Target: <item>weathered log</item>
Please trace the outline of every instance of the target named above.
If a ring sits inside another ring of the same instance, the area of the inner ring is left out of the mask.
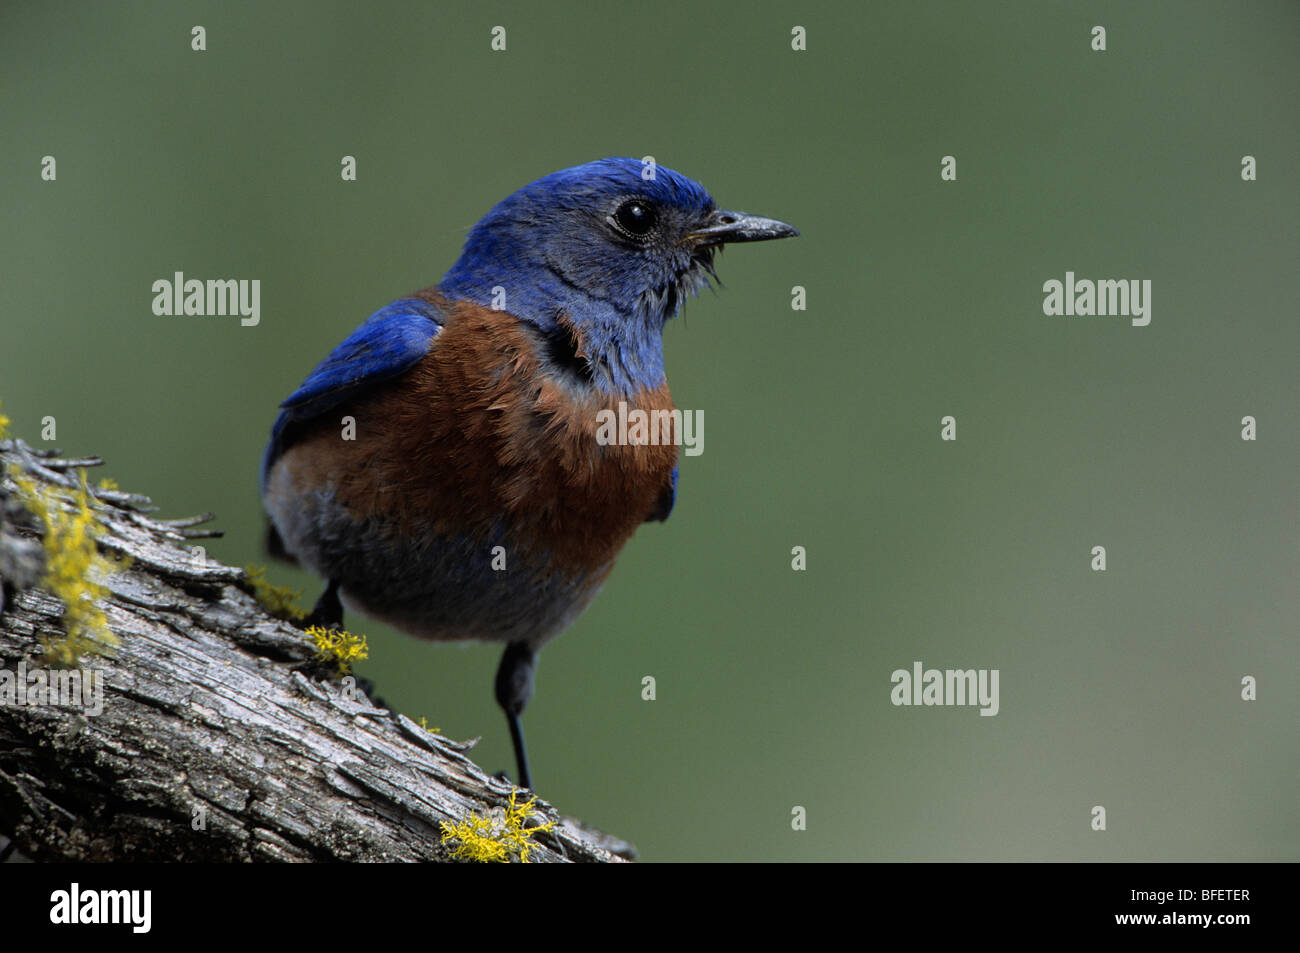
[[[447,861],[456,842],[444,844],[442,824],[505,809],[513,786],[484,772],[466,756],[473,743],[449,740],[380,705],[316,658],[316,647],[300,628],[271,615],[251,592],[246,571],[209,559],[192,540],[216,534],[203,528],[206,518],[162,522],[147,497],[110,489],[91,489],[90,507],[101,528],[98,547],[131,563],[102,580],[108,592],[98,601],[117,643],[102,654],[81,654],[82,672],[102,678],[102,711],[46,704],[0,703],[0,851],[7,837],[22,856],[35,860],[132,861]],[[95,458],[72,460],[7,439],[0,442],[0,572],[5,586],[0,616],[0,669],[15,683],[21,666],[29,684],[48,647],[64,638],[64,603],[43,584],[42,522],[32,516],[14,477],[30,481],[56,506],[73,510],[83,468],[99,463]],[[630,846],[582,827],[538,799],[538,817],[556,826],[533,834],[533,861],[616,861]]]

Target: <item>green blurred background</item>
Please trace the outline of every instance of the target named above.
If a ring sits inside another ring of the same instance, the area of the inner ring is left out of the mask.
[[[702,182],[722,205],[785,219],[803,230],[798,240],[730,249],[718,265],[726,289],[692,302],[665,335],[676,403],[705,411],[705,454],[684,460],[673,518],[640,529],[596,604],[544,654],[525,723],[539,792],[566,812],[636,842],[646,860],[1300,860],[1297,784],[1297,299],[1300,4],[1283,3],[737,4],[696,2],[643,4],[7,3],[0,7],[0,330],[0,396],[18,434],[39,445],[41,417],[54,415],[65,452],[102,454],[122,488],[150,492],[169,517],[213,510],[226,534],[209,551],[234,564],[264,561],[255,471],[277,404],[362,318],[400,294],[437,281],[454,260],[468,227],[504,195],[549,171],[608,155],[649,156]],[[484,736],[474,755],[490,772],[512,766],[507,732],[490,690],[499,648],[432,646],[357,617],[373,648],[362,670],[399,709],[456,737]],[[890,673],[912,664],[1001,669],[1001,714],[890,705]],[[153,316],[151,283],[173,274],[261,279],[262,322]],[[1152,279],[1152,322],[1043,316],[1041,284],[1070,270],[1082,277]],[[317,580],[279,566],[272,575],[316,598]],[[1259,678],[1259,701],[1239,700],[1242,675]],[[1108,572],[1089,571],[1092,546],[1108,547]],[[340,181],[341,156],[357,156],[359,181]],[[957,417],[958,442],[941,442],[939,419]],[[1107,807],[1108,831],[1090,831],[1091,806]],[[958,181],[939,181],[943,155],[957,157]],[[1107,52],[1089,49],[1093,24],[1107,27]],[[491,52],[489,30],[506,26],[508,51]],[[40,181],[40,158],[56,156],[57,182]],[[1238,437],[1245,414],[1258,418],[1258,442]],[[1259,181],[1240,180],[1244,154],[1257,157]],[[808,547],[807,572],[791,571],[793,545]],[[791,286],[807,287],[808,310],[791,311]],[[190,51],[193,25],[207,28],[207,52]],[[807,28],[808,51],[790,50],[792,26]],[[657,678],[657,701],[641,701],[642,676]],[[807,807],[807,831],[791,830],[792,806]]]

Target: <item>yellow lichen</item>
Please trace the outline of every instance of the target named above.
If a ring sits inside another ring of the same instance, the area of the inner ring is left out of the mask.
[[[43,529],[45,571],[40,583],[64,603],[64,638],[44,640],[46,664],[65,667],[77,666],[83,653],[101,654],[118,644],[118,637],[110,630],[101,602],[109,593],[104,581],[110,574],[124,568],[126,561],[112,559],[100,553],[96,541],[105,531],[92,509],[92,497],[81,472],[79,488],[65,496],[59,488],[47,487],[24,475],[16,465],[10,465],[9,474],[17,487],[20,500],[39,520]]]
[[[297,605],[296,600],[302,596],[301,590],[293,590],[288,587],[273,585],[266,579],[267,567],[259,565],[249,565],[244,567],[247,584],[252,588],[252,594],[269,613],[278,617],[296,620],[306,618],[308,612]]]
[[[421,716],[419,723],[421,727],[428,732],[435,734],[441,734],[439,727],[430,727],[427,722],[427,718],[425,716]]]
[[[456,824],[441,823],[443,833],[441,841],[444,845],[454,840],[458,842],[451,850],[451,856],[456,859],[486,863],[529,862],[529,855],[537,846],[532,840],[536,835],[552,829],[555,822],[550,821],[534,826],[527,826],[528,819],[536,815],[535,798],[522,804],[517,803],[518,788],[511,793],[509,805],[503,809],[490,809],[482,815],[472,814]]]
[[[0,412],[0,439],[5,439],[9,425],[11,424],[11,419]],[[0,406],[2,406],[2,402],[0,402]]]
[[[311,626],[306,633],[314,641],[318,660],[335,663],[341,676],[350,673],[352,663],[368,658],[368,645],[366,636],[356,636],[346,630],[334,629],[327,629],[321,626]]]
[[[98,482],[96,489],[110,491],[118,491],[120,488],[116,480],[110,477],[105,477]]]

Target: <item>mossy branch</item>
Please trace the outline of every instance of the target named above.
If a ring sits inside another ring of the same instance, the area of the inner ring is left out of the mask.
[[[49,704],[0,704],[0,857],[11,847],[33,860],[294,861],[446,861],[460,858],[608,862],[631,850],[627,844],[584,828],[541,800],[530,806],[468,759],[473,742],[454,742],[374,703],[342,673],[362,647],[339,644],[332,663],[319,661],[320,643],[263,607],[245,570],[208,559],[193,541],[217,534],[203,526],[208,517],[162,521],[147,497],[86,483],[83,473],[97,458],[67,459],[9,438],[0,440],[0,698],[4,697],[4,674],[63,664],[102,680],[102,711]],[[504,851],[487,850],[481,839],[500,829]]]

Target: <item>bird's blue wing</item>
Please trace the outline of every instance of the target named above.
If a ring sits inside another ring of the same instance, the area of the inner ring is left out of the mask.
[[[313,419],[362,391],[405,372],[423,357],[442,328],[446,316],[438,306],[421,299],[401,299],[374,313],[322,361],[295,392],[280,405],[282,409],[272,429],[261,467],[261,484],[264,491],[270,468],[287,447],[289,424]]]

